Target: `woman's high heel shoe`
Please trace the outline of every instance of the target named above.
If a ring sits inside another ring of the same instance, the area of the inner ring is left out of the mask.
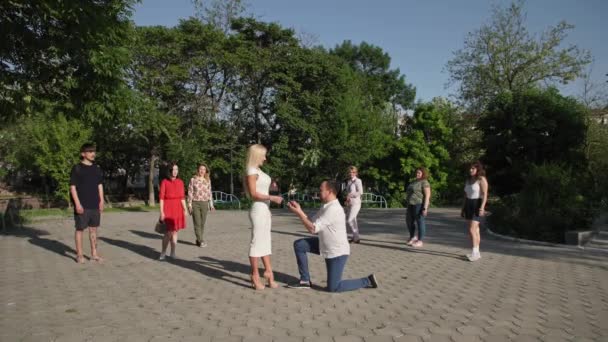
[[[264,274],[264,278],[266,278],[267,282],[267,286],[271,288],[278,288],[279,286],[274,280],[274,276],[272,272],[265,272]]]
[[[258,290],[263,290],[265,287],[261,281],[260,280],[259,276],[255,276],[251,275],[250,280],[251,278],[251,284],[253,289]]]

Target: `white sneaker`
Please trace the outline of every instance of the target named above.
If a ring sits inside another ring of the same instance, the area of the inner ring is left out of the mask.
[[[160,261],[164,261],[166,259],[166,255],[161,253],[160,257],[157,259]]]
[[[480,253],[478,254],[467,254],[466,256],[469,261],[472,262],[476,261],[481,259],[481,255]]]

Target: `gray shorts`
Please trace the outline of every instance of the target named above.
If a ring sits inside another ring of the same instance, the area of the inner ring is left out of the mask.
[[[81,231],[89,227],[95,228],[100,226],[100,213],[99,209],[84,209],[84,212],[81,214],[74,213],[75,226],[76,230]]]

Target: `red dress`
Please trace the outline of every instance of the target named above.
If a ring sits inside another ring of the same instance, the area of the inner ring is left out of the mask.
[[[167,179],[163,179],[160,185],[159,199],[164,201],[163,207],[165,216],[165,221],[168,231],[177,231],[186,228],[186,223],[184,215],[184,210],[181,201],[185,199],[185,194],[183,181],[178,178],[173,180]]]

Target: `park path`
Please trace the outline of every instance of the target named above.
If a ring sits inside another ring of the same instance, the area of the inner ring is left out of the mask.
[[[481,249],[483,258],[480,262],[470,263],[463,260],[468,244],[463,223],[454,209],[433,209],[428,218],[428,238],[423,249],[413,249],[404,245],[406,234],[403,209],[363,209],[359,217],[363,243],[353,246],[345,273],[345,277],[360,277],[376,272],[381,288],[337,294],[324,292],[325,268],[320,256],[309,258],[315,290],[297,290],[284,288],[253,291],[248,284],[249,269],[247,255],[250,232],[247,211],[216,211],[209,216],[206,233],[207,249],[193,246],[193,227],[181,232],[177,261],[157,262],[160,238],[152,229],[158,213],[150,212],[107,213],[103,217],[99,247],[106,261],[102,264],[91,262],[81,265],[74,263],[72,219],[50,219],[34,222],[0,236],[0,341],[336,341],[608,341],[608,254],[596,251],[534,245],[484,238]],[[273,263],[277,280],[282,284],[297,280],[297,269],[292,249],[293,240],[308,234],[292,215],[282,210],[273,210]]]

